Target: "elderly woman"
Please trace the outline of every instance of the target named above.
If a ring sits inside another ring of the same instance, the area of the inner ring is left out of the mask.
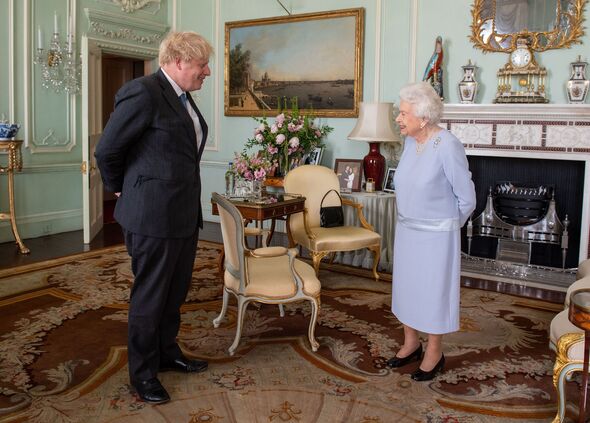
[[[443,107],[440,97],[426,81],[406,86],[400,92],[400,113],[396,119],[402,134],[406,135],[404,149],[394,177],[398,215],[395,233],[392,302],[392,311],[404,327],[404,343],[395,356],[387,361],[390,367],[396,368],[421,359],[423,350],[417,331],[428,333],[428,344],[420,366],[411,375],[412,379],[419,381],[431,380],[443,369],[445,360],[442,350],[442,335],[459,330],[460,270],[460,230],[475,208],[475,192],[463,145],[454,135],[438,126]]]

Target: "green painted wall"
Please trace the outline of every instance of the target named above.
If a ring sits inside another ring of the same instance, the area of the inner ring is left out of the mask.
[[[35,142],[39,142],[52,130],[59,139],[72,140],[71,150],[62,152],[32,152],[30,148],[23,152],[25,170],[16,177],[16,200],[19,229],[24,238],[37,237],[45,234],[80,229],[82,225],[82,179],[79,168],[82,158],[81,130],[83,119],[79,95],[69,109],[68,98],[63,94],[56,94],[42,90],[37,69],[31,67],[33,80],[26,105],[25,77],[36,42],[36,27],[41,24],[47,43],[53,23],[53,11],[58,10],[62,32],[66,24],[67,0],[0,0],[0,54],[10,59],[0,61],[0,113],[13,114],[17,122],[23,123],[29,111],[31,129]],[[398,101],[398,90],[408,81],[421,79],[424,69],[433,50],[435,37],[441,34],[444,44],[445,97],[448,103],[458,103],[457,86],[462,77],[461,67],[470,59],[478,66],[477,78],[480,82],[479,103],[491,104],[496,88],[496,71],[506,63],[508,56],[502,53],[484,53],[474,48],[468,39],[471,20],[471,0],[283,0],[283,4],[295,14],[361,7],[365,7],[365,25],[363,82],[363,100]],[[161,0],[160,9],[127,14],[109,0],[78,0],[76,4],[76,37],[78,50],[81,36],[90,31],[84,9],[88,8],[143,19],[149,22],[198,31],[209,39],[217,50],[210,64],[213,72],[196,98],[210,126],[210,148],[204,153],[202,171],[204,184],[203,203],[206,219],[217,220],[210,213],[210,192],[224,190],[223,174],[234,152],[241,151],[256,123],[249,117],[228,117],[223,115],[224,29],[225,22],[287,15],[275,0],[251,0],[246,8],[244,0]],[[583,44],[567,49],[547,51],[537,55],[538,62],[549,70],[548,93],[552,103],[566,103],[564,84],[570,76],[569,63],[579,55],[588,60],[589,33],[582,38]],[[357,120],[353,118],[322,118],[321,122],[335,127],[328,140],[322,164],[332,167],[335,158],[362,158],[368,150],[366,143],[349,141],[345,139]],[[13,239],[8,222],[0,222],[0,242]],[[7,202],[6,176],[0,176],[0,210]],[[14,84],[14,103],[9,97],[10,85]],[[416,54],[415,70],[411,69],[411,57]],[[14,38],[9,35],[11,24],[16,32]],[[70,133],[69,119],[75,119]],[[14,70],[12,80],[9,73],[12,65]],[[412,21],[414,8],[418,19]],[[590,14],[586,6],[585,17]]]

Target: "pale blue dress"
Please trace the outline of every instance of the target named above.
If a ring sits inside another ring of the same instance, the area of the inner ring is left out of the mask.
[[[415,138],[406,137],[404,149],[394,177],[398,215],[396,222],[394,246],[392,296],[392,311],[402,324],[429,334],[444,334],[459,330],[460,280],[460,230],[475,208],[476,202],[475,191],[463,145],[453,134],[444,129],[431,138],[421,153],[417,152]]]

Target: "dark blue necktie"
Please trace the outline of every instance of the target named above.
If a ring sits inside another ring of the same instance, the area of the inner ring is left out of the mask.
[[[182,103],[184,108],[187,109],[187,96],[185,92],[183,92],[179,97]]]

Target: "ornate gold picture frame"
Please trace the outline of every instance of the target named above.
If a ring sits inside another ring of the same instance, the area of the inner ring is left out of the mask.
[[[224,111],[227,116],[268,116],[276,114],[287,99],[297,97],[298,109],[313,110],[314,115],[320,117],[357,117],[362,93],[363,44],[364,34],[364,8],[356,8],[327,12],[303,14],[243,21],[229,22],[225,25]]]

